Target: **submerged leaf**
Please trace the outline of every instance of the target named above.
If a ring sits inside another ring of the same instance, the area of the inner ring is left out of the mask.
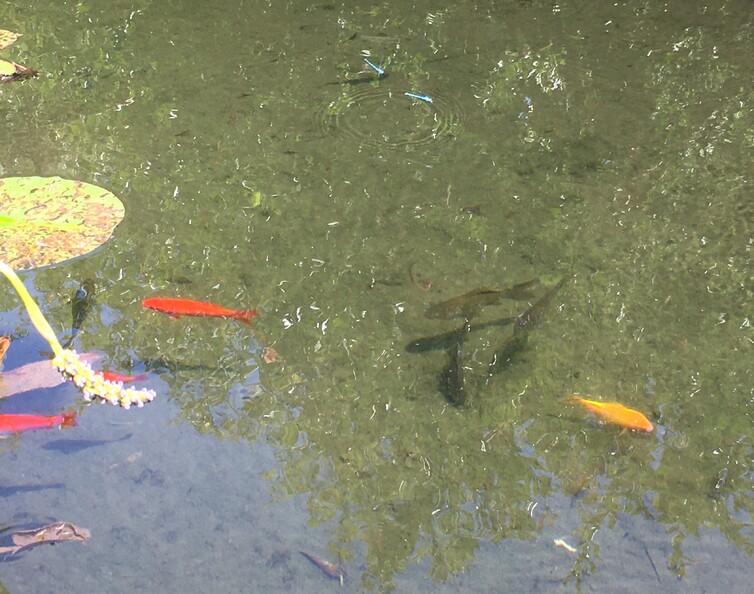
[[[66,522],[56,522],[37,529],[21,531],[16,532],[12,536],[13,546],[0,547],[0,554],[9,554],[14,555],[25,550],[41,544],[54,544],[65,541],[85,541],[89,539],[91,535],[89,529],[77,527],[73,524]]]
[[[125,210],[120,200],[108,191],[88,183],[58,178],[19,177],[0,179],[0,249],[0,259],[16,270],[27,269],[53,264],[84,254],[102,245],[111,235],[114,229],[123,218]]]
[[[61,384],[65,381],[64,377],[53,365],[48,359],[27,364],[12,370],[0,374],[0,399],[5,398],[21,393],[37,389],[51,388]],[[96,353],[85,353],[78,356],[89,363],[99,360],[101,356]]]
[[[5,334],[4,336],[0,336],[0,364],[1,364],[10,346],[11,342],[11,338]]]

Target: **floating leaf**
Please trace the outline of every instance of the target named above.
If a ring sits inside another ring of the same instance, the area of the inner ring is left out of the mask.
[[[89,539],[91,535],[89,529],[77,527],[73,524],[66,522],[56,522],[37,529],[21,531],[17,532],[12,535],[13,546],[0,547],[0,554],[9,554],[14,555],[25,550],[41,544],[54,544],[65,541],[85,541]]]
[[[12,370],[0,374],[0,400],[17,394],[37,389],[52,388],[65,382],[65,378],[48,359],[27,364]],[[90,363],[98,360],[102,357],[96,353],[82,353],[79,358]]]
[[[19,177],[0,179],[0,261],[5,261],[11,268],[22,270],[53,264],[84,254],[102,245],[111,235],[114,229],[123,218],[125,210],[120,200],[108,191],[88,183],[58,178]]]
[[[15,74],[16,70],[14,63],[4,60],[0,60],[0,76],[11,76]]]
[[[18,38],[20,34],[11,31],[0,29],[0,49],[4,49],[8,47],[14,43]]]

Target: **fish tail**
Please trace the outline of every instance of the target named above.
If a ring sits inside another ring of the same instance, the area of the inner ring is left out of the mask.
[[[250,325],[252,324],[251,320],[258,315],[258,310],[238,310],[232,317],[237,320]]]
[[[70,413],[63,413],[63,419],[61,423],[60,422],[61,427],[64,426],[77,426],[76,419],[76,415],[75,411]]]

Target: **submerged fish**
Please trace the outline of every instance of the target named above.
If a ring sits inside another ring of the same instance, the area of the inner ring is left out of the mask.
[[[465,340],[469,330],[469,324],[467,323],[464,328],[456,332],[456,339],[454,344],[448,349],[450,357],[448,367],[441,373],[440,380],[440,388],[449,402],[456,406],[461,406],[466,405],[467,395],[466,369],[463,365],[463,356]]]
[[[98,371],[99,374],[102,375],[105,380],[112,382],[121,382],[126,383],[140,381],[144,381],[147,379],[147,375],[143,374],[137,375],[136,376],[124,375],[112,372],[104,371]]]
[[[489,365],[489,375],[493,375],[502,371],[509,367],[514,361],[515,356],[524,349],[528,341],[528,334],[516,335],[515,333],[507,339],[495,353]]]
[[[531,330],[541,318],[546,307],[557,292],[570,277],[565,277],[554,286],[547,291],[544,295],[521,314],[515,318],[514,324],[513,335],[508,338],[495,353],[489,365],[490,376],[505,369],[514,361],[514,357],[525,348],[528,340],[528,335]]]
[[[231,318],[251,325],[251,319],[258,315],[257,310],[233,310],[209,303],[187,299],[154,297],[145,299],[142,302],[143,307],[167,314],[174,319],[178,319],[182,316],[211,317]]]
[[[528,289],[538,283],[538,279],[533,279],[506,289],[494,289],[480,288],[431,306],[425,313],[426,318],[446,319],[463,318],[469,320],[479,313],[483,307],[496,304],[504,299],[525,300],[533,296]]]
[[[518,336],[529,332],[532,327],[540,320],[546,307],[554,296],[571,276],[566,276],[550,289],[537,301],[521,314],[516,319],[514,327],[514,335]]]
[[[439,350],[450,349],[455,344],[459,330],[452,331],[426,337],[418,338],[405,346],[407,352],[425,352]],[[496,326],[505,326],[514,323],[516,318],[510,316],[491,321],[469,325],[467,331],[472,332]]]
[[[86,279],[76,291],[71,301],[72,324],[70,335],[63,348],[69,348],[82,327],[83,323],[88,316],[95,302],[94,298],[96,289],[95,282],[91,279]]]
[[[73,454],[90,448],[102,446],[127,440],[133,436],[130,432],[118,438],[106,440],[64,439],[60,439],[46,443],[40,448],[51,451],[57,451],[64,454]]]
[[[75,418],[77,414],[72,412],[53,416],[46,416],[22,414],[0,414],[0,432],[4,433],[17,432],[42,428],[50,428],[56,425],[65,426],[76,426]]]
[[[324,574],[331,578],[340,580],[341,585],[343,585],[344,579],[349,576],[345,568],[345,567],[317,557],[304,551],[300,551],[303,556],[305,557],[321,570]]]
[[[573,395],[568,398],[569,402],[579,403],[606,423],[614,424],[627,429],[649,432],[653,431],[653,425],[643,414],[638,411],[628,408],[621,404],[616,402],[603,402],[585,399],[577,395]]]

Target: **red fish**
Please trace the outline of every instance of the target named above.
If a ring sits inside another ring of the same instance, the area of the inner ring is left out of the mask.
[[[185,299],[175,298],[164,298],[155,297],[142,300],[142,305],[147,308],[167,314],[174,319],[178,319],[182,316],[213,317],[231,318],[251,325],[251,319],[259,314],[256,310],[234,310],[225,308],[209,303]]]
[[[96,372],[103,376],[105,380],[112,382],[121,382],[126,383],[140,381],[145,381],[147,378],[147,376],[143,374],[137,375],[135,376],[123,375],[117,373],[105,371],[100,371]]]
[[[45,416],[21,414],[0,414],[0,433],[20,432],[33,429],[46,428],[50,428],[56,425],[65,426],[76,426],[75,418],[77,414],[74,412],[53,416]]]

